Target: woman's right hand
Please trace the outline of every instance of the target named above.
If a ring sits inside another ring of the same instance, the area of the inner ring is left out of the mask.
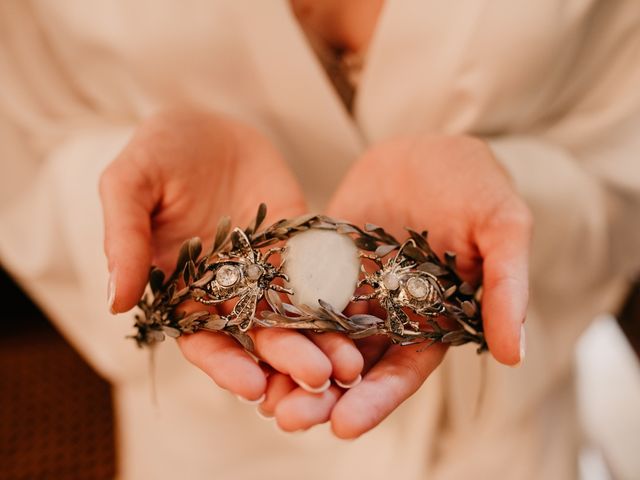
[[[269,205],[268,222],[305,213],[306,207],[301,189],[280,155],[266,138],[253,129],[226,117],[192,110],[171,110],[157,114],[141,124],[126,147],[103,173],[100,184],[105,230],[105,249],[110,274],[109,289],[109,307],[113,313],[125,312],[136,305],[144,290],[152,263],[170,274],[181,242],[198,235],[205,245],[213,241],[218,219],[224,215],[232,216],[234,224],[243,225],[251,219],[260,201]],[[287,330],[255,329],[253,335],[257,355],[278,372],[269,381],[265,371],[230,337],[222,333],[201,332],[181,337],[178,342],[186,358],[204,371],[219,385],[248,400],[260,399],[267,390],[267,383],[279,382],[278,396],[291,392],[295,387],[289,376],[313,388],[322,386],[332,376],[346,383],[359,376],[363,363],[362,356],[350,340],[337,335],[314,337]]]

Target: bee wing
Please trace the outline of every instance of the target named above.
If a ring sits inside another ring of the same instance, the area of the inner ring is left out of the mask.
[[[386,299],[381,302],[387,313],[386,321],[387,327],[393,333],[399,335],[403,335],[404,331],[404,325],[409,321],[409,317],[407,315],[402,309],[395,305],[391,299]]]
[[[409,319],[405,312],[398,308],[393,308],[388,311],[388,318],[389,326],[392,332],[401,336],[404,332],[404,324],[408,322]]]
[[[252,247],[249,239],[244,231],[241,228],[235,227],[232,233],[232,243],[235,254],[236,252],[239,256],[243,256],[255,261],[255,253]]]
[[[251,326],[255,313],[259,294],[257,290],[252,289],[243,295],[242,295],[232,310],[232,316],[235,317],[233,324],[238,324],[241,331],[246,332]]]

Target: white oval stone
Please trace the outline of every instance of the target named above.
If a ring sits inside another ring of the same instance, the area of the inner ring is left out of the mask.
[[[292,288],[295,294],[289,298],[294,305],[307,305],[313,308],[317,308],[319,298],[332,305],[339,312],[345,309],[354,293],[359,276],[360,264],[358,249],[350,237],[331,230],[317,230],[311,229],[294,236],[288,240],[285,255],[286,260],[284,270],[289,278],[288,287]]]

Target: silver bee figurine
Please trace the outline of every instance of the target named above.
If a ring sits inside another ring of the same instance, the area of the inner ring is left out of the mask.
[[[237,325],[240,331],[245,332],[251,328],[254,320],[257,303],[264,297],[267,290],[286,293],[292,295],[294,291],[272,282],[277,278],[288,280],[287,275],[281,272],[283,264],[276,266],[268,261],[273,254],[282,253],[284,248],[272,248],[263,255],[259,250],[252,248],[249,238],[241,228],[234,228],[232,235],[234,247],[229,253],[220,254],[218,260],[207,266],[207,271],[200,280],[191,285],[192,298],[201,303],[208,305],[216,305],[232,299],[238,299],[230,314],[226,317],[228,326]]]
[[[419,332],[420,328],[419,324],[411,320],[402,308],[407,308],[418,315],[427,316],[436,316],[445,312],[444,299],[444,292],[437,279],[434,275],[417,269],[418,265],[416,261],[403,252],[409,246],[416,247],[415,241],[410,239],[403,243],[395,256],[389,259],[385,265],[377,254],[360,253],[361,258],[366,258],[376,263],[378,270],[370,273],[362,266],[363,277],[358,283],[358,287],[368,285],[373,288],[372,292],[353,296],[353,301],[360,301],[377,299],[382,307],[387,311],[386,324],[389,331],[398,335],[404,335],[407,327],[412,331]]]

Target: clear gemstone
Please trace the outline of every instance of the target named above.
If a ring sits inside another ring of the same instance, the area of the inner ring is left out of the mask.
[[[240,273],[237,267],[230,265],[225,265],[220,267],[216,273],[216,282],[220,285],[224,287],[229,287],[237,283],[240,277]]]
[[[399,288],[400,284],[398,276],[394,273],[390,272],[388,273],[387,273],[383,276],[382,281],[383,285],[389,290],[396,290]]]
[[[420,277],[411,277],[407,282],[407,290],[409,294],[413,297],[417,299],[423,299],[427,296],[429,289],[429,285],[426,280]]]
[[[250,264],[247,268],[247,277],[251,280],[257,280],[261,277],[264,272],[263,268],[260,265],[256,264]]]

